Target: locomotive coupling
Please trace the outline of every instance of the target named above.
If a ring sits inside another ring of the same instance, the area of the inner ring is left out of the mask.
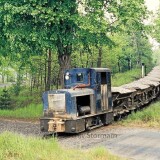
[[[48,131],[51,132],[64,132],[65,130],[65,123],[66,122],[62,121],[63,120],[58,118],[54,118],[48,122]]]

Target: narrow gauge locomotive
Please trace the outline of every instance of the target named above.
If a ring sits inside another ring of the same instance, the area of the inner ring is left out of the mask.
[[[44,113],[44,117],[40,119],[41,130],[47,132],[60,132],[73,133],[77,133],[100,126],[113,122],[113,113],[111,91],[111,74],[109,69],[105,68],[74,68],[76,69],[66,70],[64,76],[65,89],[61,89],[53,91],[48,91],[43,94]]]
[[[66,70],[64,75],[65,89],[54,90],[45,92],[42,97],[43,98],[44,112],[44,116],[40,119],[40,123],[41,131],[49,133],[56,133],[60,132],[71,133],[77,133],[92,129],[97,127],[111,123],[114,119],[114,117],[119,117],[124,114],[140,108],[146,104],[150,102],[158,96],[160,92],[160,67],[158,66],[153,69],[145,78],[142,78],[129,84],[118,87],[112,87],[112,93],[111,90],[111,73],[109,69],[105,68],[78,68]]]

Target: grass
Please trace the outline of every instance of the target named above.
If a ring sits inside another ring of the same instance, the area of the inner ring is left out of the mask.
[[[14,110],[0,110],[0,117],[16,118],[23,118],[28,119],[26,118],[31,119],[33,119],[41,117],[43,113],[43,109],[42,104],[29,104],[31,105],[26,106],[28,107],[18,108]]]
[[[141,78],[141,69],[133,69],[135,70],[131,70],[123,73],[118,73],[112,76],[112,86],[117,87],[117,86],[121,86],[121,85],[129,83],[136,80],[137,79]]]
[[[156,102],[158,103],[152,104],[146,108],[141,111],[139,111],[130,115],[129,115],[127,119],[120,122],[118,122],[122,125],[127,126],[129,125],[130,126],[135,126],[135,125],[137,126],[152,127],[160,128],[160,102]]]
[[[30,93],[29,89],[25,88],[22,89],[19,96],[15,96],[14,93],[13,87],[11,87],[8,91],[9,94],[11,99],[11,103],[10,108],[12,109],[6,109],[0,110],[0,117],[8,118],[12,118],[29,119],[37,119],[41,117],[43,113],[43,109],[42,104],[41,95],[40,91],[34,90],[31,96],[31,91]],[[4,94],[3,93],[3,89],[0,88],[0,95]]]
[[[3,160],[46,160],[50,159],[59,160],[106,160],[120,160],[120,158],[111,154],[104,148],[100,147],[88,150],[69,149],[65,149],[58,144],[56,139],[47,139],[49,140],[32,137],[26,137],[21,135],[15,134],[13,134],[9,132],[5,132],[5,133],[0,134],[0,159]]]
[[[13,104],[12,103],[13,107],[14,108],[18,108],[28,106],[31,104],[40,104],[41,102],[41,97],[42,93],[41,92],[37,90],[33,90],[32,95],[28,88],[25,88],[21,89],[21,91],[19,95],[20,96],[15,96],[14,93],[13,89],[11,87],[11,97]]]

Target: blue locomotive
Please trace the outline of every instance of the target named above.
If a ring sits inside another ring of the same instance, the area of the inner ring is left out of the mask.
[[[109,69],[105,68],[76,68],[74,69],[66,70],[64,74],[64,81],[65,89],[54,90],[52,91],[47,91],[43,94],[44,116],[40,121],[41,131],[45,132],[56,133],[62,132],[69,133],[77,133],[92,129],[100,126],[108,124],[112,122],[114,118],[113,113],[112,103],[111,86],[111,73]]]

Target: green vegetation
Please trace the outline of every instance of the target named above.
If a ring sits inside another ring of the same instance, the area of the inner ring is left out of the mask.
[[[11,104],[11,101],[10,96],[7,89],[3,89],[2,92],[1,96],[0,97],[0,109],[9,109]]]
[[[0,66],[1,82],[12,81],[16,82],[15,93],[18,95],[21,89],[20,86],[25,84],[32,89],[35,88],[40,88],[43,90],[49,90],[53,86],[59,86],[63,83],[62,72],[66,69],[76,67],[106,67],[111,68],[114,73],[121,72],[140,66],[142,62],[143,62],[150,66],[152,59],[152,53],[151,46],[147,38],[149,27],[144,27],[144,20],[148,15],[147,9],[145,5],[145,1],[139,0],[134,1],[130,0],[124,1],[112,1],[94,0],[86,1],[68,0],[64,1],[60,0],[49,1],[29,0],[22,1],[12,0],[1,0],[0,5]]]
[[[136,80],[137,79],[141,78],[141,69],[133,69],[135,70],[131,70],[123,73],[118,73],[112,76],[112,86],[117,87],[117,86],[121,86],[121,85],[129,83]]]
[[[65,149],[59,146],[56,139],[49,139],[49,140],[38,138],[30,137],[26,137],[15,134],[13,134],[6,132],[7,133],[0,134],[0,147],[1,145],[0,154],[0,159],[3,160],[47,160],[51,159],[58,160],[76,160],[74,159],[81,160],[107,160],[105,159],[112,160],[120,160],[120,158],[116,156],[114,156],[108,152],[107,153],[106,149],[101,147],[89,150],[87,150]]]
[[[11,101],[10,108],[15,109],[11,112],[16,112],[21,108],[32,108],[29,106],[35,106],[41,104],[41,95],[44,90],[48,90],[62,86],[63,82],[62,74],[65,69],[76,67],[107,67],[111,69],[114,74],[113,79],[113,86],[118,86],[122,84],[130,82],[138,78],[140,73],[136,73],[135,68],[139,68],[142,62],[144,63],[149,67],[153,66],[152,55],[152,48],[146,35],[151,31],[151,27],[146,27],[144,24],[144,20],[149,14],[145,5],[145,2],[141,0],[134,1],[130,0],[126,1],[109,1],[105,2],[100,0],[81,1],[71,0],[62,1],[62,0],[49,1],[29,0],[22,1],[12,0],[1,0],[0,5],[0,83],[14,82],[14,87],[8,91],[11,100],[5,101],[2,103],[7,103]],[[121,75],[121,73],[126,71],[128,71],[125,75]]]
[[[130,115],[129,115],[127,119],[120,122],[119,123],[126,126],[132,126],[136,125],[136,126],[140,125],[141,127],[143,126],[152,127],[156,127],[160,128],[160,102],[156,102],[158,103],[152,104],[146,108],[141,111],[139,111]]]
[[[0,113],[0,117],[14,118],[18,118],[31,119],[35,119],[35,118],[37,119],[41,117],[43,113],[43,109],[42,104],[37,105],[35,104],[31,104],[27,106],[22,108],[18,108],[14,110],[1,110]]]
[[[19,95],[20,96],[16,96],[14,93],[14,87],[12,87],[7,89],[7,93],[9,93],[10,101],[10,105],[9,109],[8,107],[1,108],[0,113],[0,117],[15,118],[33,119],[37,119],[42,116],[43,112],[42,102],[41,98],[42,96],[42,92],[38,90],[34,89],[32,92],[32,93],[26,88],[24,86]],[[0,96],[3,97],[4,93],[3,89],[0,89]],[[5,99],[6,100],[2,103],[8,103],[8,98],[7,100]],[[1,97],[0,99],[1,101]],[[6,95],[6,92],[5,93]]]
[[[28,118],[36,118],[40,117],[42,113],[41,96],[43,91],[53,89],[63,85],[63,81],[62,74],[65,69],[76,67],[107,67],[111,69],[114,74],[122,72],[139,67],[144,63],[148,66],[152,66],[152,51],[151,46],[147,37],[151,31],[151,27],[144,26],[144,21],[149,15],[144,0],[111,1],[97,0],[84,1],[70,0],[51,0],[47,1],[33,0],[26,0],[22,1],[16,0],[0,0],[0,83],[14,82],[14,88],[8,89],[7,94],[0,91],[1,99],[1,105],[0,116],[5,117]],[[101,160],[106,159],[120,159],[109,155],[104,149],[98,149],[90,151],[86,151],[64,150],[58,146],[56,142],[47,141],[31,138],[27,139],[9,133],[0,134],[0,159],[24,159],[45,159],[97,159]],[[123,74],[118,74],[113,76],[113,85],[116,86],[132,81],[139,77],[139,73],[133,70]],[[12,108],[12,110],[4,110],[4,108]]]
[[[10,94],[11,92],[12,108],[14,109],[19,108],[23,107],[22,108],[27,106],[31,104],[35,104],[36,105],[42,103],[42,98],[41,100],[42,95],[42,91],[40,90],[34,89],[31,93],[29,89],[24,87],[25,88],[21,89],[21,91],[17,97],[14,93],[14,91],[11,87],[9,90]]]
[[[141,67],[138,68],[137,68],[121,73],[117,73],[112,75],[112,86],[117,87],[122,85],[125,84],[129,83],[141,78],[142,70],[141,72]],[[148,66],[147,65],[146,74],[147,74],[152,70],[153,66],[153,64],[152,64]]]

